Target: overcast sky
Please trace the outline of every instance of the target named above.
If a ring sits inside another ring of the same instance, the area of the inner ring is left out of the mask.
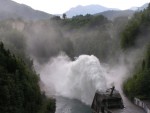
[[[150,0],[12,0],[18,2],[18,3],[22,3],[27,5],[30,6],[35,9],[40,10],[47,12],[51,14],[61,14],[65,12],[71,8],[76,6],[79,5],[84,5],[82,6],[93,4],[97,4],[107,7],[112,8],[127,9],[135,6],[139,6],[137,7],[144,5],[142,4],[149,3],[150,1]]]

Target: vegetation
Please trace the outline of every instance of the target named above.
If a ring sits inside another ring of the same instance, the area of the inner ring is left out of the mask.
[[[63,38],[66,40],[64,45],[68,45],[66,47],[64,46],[60,48],[69,48],[67,49],[63,49],[64,52],[68,54],[67,55],[73,59],[75,57],[73,56],[78,56],[82,54],[93,54],[99,58],[102,60],[100,61],[105,61],[107,60],[109,56],[113,55],[115,52],[117,50],[112,48],[115,47],[116,47],[118,41],[116,41],[116,36],[115,38],[111,38],[112,35],[113,37],[113,34],[109,34],[109,29],[111,29],[113,23],[103,16],[102,15],[98,15],[94,16],[89,14],[85,15],[86,16],[80,15],[74,16],[73,18],[69,19],[70,18],[64,19],[60,19],[58,16],[54,17],[51,19],[54,24],[55,22],[55,26],[63,26],[56,29],[61,32],[61,38]],[[66,35],[67,33],[68,37],[65,37]]]
[[[28,63],[31,68],[33,61],[32,60],[28,60],[30,56],[34,57],[39,63],[43,63],[48,62],[51,57],[55,57],[56,56],[62,52],[64,52],[72,59],[77,56],[81,54],[93,54],[95,55],[103,61],[107,61],[108,60],[110,56],[115,55],[119,48],[120,50],[119,43],[119,33],[122,29],[124,25],[124,21],[127,21],[127,18],[121,18],[113,22],[110,21],[102,15],[100,15],[94,16],[89,14],[84,16],[82,15],[75,16],[71,19],[67,18],[66,19],[62,19],[58,16],[54,16],[51,20],[44,20],[33,22],[26,22],[22,20],[17,20],[11,19],[3,21],[0,22],[0,38],[4,43],[6,48],[10,50],[11,52],[20,57],[27,63]],[[24,27],[20,29],[16,28],[19,24],[19,28],[20,28],[20,23]]]
[[[124,49],[128,48],[135,45],[136,40],[138,36],[142,31],[142,30],[146,30],[144,29],[150,26],[150,15],[149,17],[150,9],[150,3],[148,7],[148,8],[140,12],[135,13],[134,17],[132,18],[126,26],[123,32],[122,31],[121,42],[121,47]]]
[[[43,104],[43,100],[38,83],[39,78],[38,77],[35,72],[28,67],[21,59],[12,54],[11,54],[9,50],[5,50],[4,47],[3,43],[1,41],[0,46],[0,109],[1,113],[36,113],[40,110],[40,106]],[[53,101],[52,103],[48,104],[48,106],[54,105]],[[50,107],[46,108],[50,110],[53,109]]]
[[[148,29],[149,23],[149,8],[141,12],[136,13],[133,18],[128,21],[128,17],[119,17],[111,21],[101,15],[77,15],[70,19],[65,13],[62,18],[55,16],[49,20],[31,21],[24,22],[23,20],[8,20],[0,22],[0,40],[4,42],[5,47],[10,50],[10,52],[3,49],[8,55],[4,56],[0,61],[0,71],[2,77],[0,80],[6,79],[6,85],[1,85],[2,88],[0,92],[5,92],[0,94],[3,98],[1,101],[1,105],[3,105],[0,109],[4,113],[27,113],[25,112],[34,113],[50,113],[55,111],[55,100],[51,99],[47,99],[45,95],[41,94],[38,84],[38,77],[33,69],[33,61],[28,57],[31,56],[40,64],[47,63],[51,57],[55,57],[61,52],[66,53],[71,59],[82,54],[92,54],[98,57],[101,62],[107,62],[113,58],[113,62],[117,61],[118,57],[121,53],[120,42],[121,40],[121,47],[125,49],[129,48],[136,44],[136,41],[139,35],[146,29]],[[148,70],[146,62],[148,62],[145,57],[142,64],[140,61],[141,68],[135,72],[134,76],[126,81],[124,85],[124,90],[127,95],[131,98],[135,96],[147,98],[149,94],[147,91],[147,95],[143,95],[143,87],[147,87],[143,84],[148,78],[148,74],[150,71]],[[1,65],[2,61],[6,61],[5,65]],[[8,71],[8,68],[12,70],[13,72]],[[20,25],[24,26],[20,30]],[[120,32],[122,33],[120,40]],[[4,100],[6,103],[3,104]],[[9,57],[11,59],[9,62]],[[4,67],[6,65],[9,67]],[[145,89],[146,91],[149,89]],[[133,87],[138,86],[135,88]]]
[[[67,16],[64,12],[63,17],[63,19],[66,19],[66,15]]]
[[[149,99],[150,101],[150,44],[147,48],[147,50],[145,54],[145,58],[141,61],[140,60],[139,66],[135,72],[135,74],[124,83],[124,91],[127,96],[131,99],[134,99],[132,98],[137,97],[143,99]]]
[[[99,15],[95,16],[88,14],[84,16],[83,15],[79,15],[75,16],[70,19],[63,20],[62,24],[69,26],[70,26],[71,29],[77,28],[81,28],[85,27],[89,28],[93,28],[101,26],[109,22],[107,18],[101,15]]]
[[[141,98],[142,99],[146,99],[150,100],[150,45],[148,44],[146,51],[142,59],[137,64],[135,68],[136,68],[133,72],[133,76],[129,78],[129,79],[124,82],[123,89],[125,93],[131,100],[135,97]],[[136,39],[137,41],[137,36],[143,32],[143,30],[146,35],[147,31],[148,30],[145,30],[150,28],[150,15],[149,17],[150,9],[150,3],[148,7],[148,8],[143,11],[136,14],[135,15],[134,17],[126,27],[126,28],[123,32],[123,36],[121,42],[123,48],[129,48],[134,45],[135,45]],[[147,42],[143,44],[149,43],[150,40],[148,39],[146,39]],[[143,53],[142,51],[141,53]]]
[[[98,57],[100,61],[106,63],[113,58],[113,62],[117,63],[118,57],[122,52],[121,48],[126,49],[130,48],[136,45],[139,38],[142,33],[144,34],[148,31],[149,33],[150,23],[150,4],[149,7],[142,11],[134,13],[136,14],[130,19],[127,17],[119,17],[111,21],[105,17],[101,15],[92,15],[88,14],[84,16],[82,15],[78,15],[68,19],[65,13],[61,16],[55,16],[48,20],[26,21],[21,20],[23,19],[11,19],[0,21],[0,41],[4,42],[0,44],[0,113],[55,113],[55,99],[47,98],[44,93],[42,95],[38,84],[39,80],[38,76],[33,68],[33,60],[30,60],[30,56],[40,64],[47,63],[51,58],[56,56],[62,52],[68,55],[71,59],[82,54],[92,54]],[[148,46],[145,56],[141,61],[137,63],[138,65],[132,77],[125,81],[123,88],[126,95],[130,98],[137,97],[149,99],[150,97],[150,55],[150,46]],[[150,39],[146,39],[145,41],[149,42]],[[144,45],[146,44],[142,42]]]
[[[56,103],[55,99],[49,98],[46,97],[44,93],[42,95],[43,100],[42,98],[43,103],[41,107],[40,105],[40,111],[39,109],[38,113],[55,113],[56,107]]]

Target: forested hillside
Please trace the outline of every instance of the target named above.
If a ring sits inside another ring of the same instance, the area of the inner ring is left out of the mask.
[[[120,32],[121,32],[128,21],[128,17],[119,17],[117,18],[113,21],[108,20],[107,18],[101,15],[94,16],[89,14],[84,16],[83,15],[79,15],[74,17],[70,19],[66,18],[61,19],[58,15],[49,20],[33,21],[29,21],[27,22],[22,19],[10,19],[3,21],[0,22],[0,39],[5,43],[6,47],[12,51],[16,54],[18,54],[22,57],[29,57],[36,58],[37,61],[41,63],[47,62],[51,57],[55,57],[56,56],[62,52],[65,52],[71,59],[82,54],[93,54],[103,61],[107,61],[110,57],[114,57],[120,50]]]
[[[15,19],[20,18],[27,20],[35,20],[48,19],[52,17],[53,15],[40,11],[32,9],[32,8],[26,5],[17,3],[11,0],[0,0],[0,20],[10,19],[11,18]]]
[[[5,50],[4,47],[3,43],[1,41],[0,46],[0,109],[1,113],[36,113],[40,110],[44,103],[46,98],[41,94],[40,89],[38,84],[39,78],[36,73],[32,69],[27,66],[25,62],[21,59],[12,54],[11,54],[9,50]],[[47,113],[46,110],[46,109],[52,112],[56,111],[55,110],[55,103],[51,101],[50,100],[47,104],[48,107],[45,109],[45,113]]]
[[[74,16],[74,17],[70,19],[66,18],[62,19],[61,18],[57,16],[51,19],[51,20],[55,26],[60,26],[62,27],[57,27],[57,31],[60,31],[62,37],[63,37],[66,39],[71,41],[69,51],[71,51],[73,56],[78,56],[82,54],[92,54],[98,57],[102,62],[105,61],[106,61],[111,57],[115,56],[120,50],[120,46],[119,42],[120,42],[119,36],[120,38],[120,33],[126,24],[128,20],[128,17],[119,17],[117,18],[113,21],[108,20],[107,18],[101,15],[94,16],[88,14],[84,16],[82,15]]]
[[[148,8],[140,12],[135,13],[133,18],[130,20],[125,28],[125,29],[122,33],[121,42],[121,46],[123,49],[128,48],[134,46],[136,46],[136,42],[137,40],[139,35],[142,34],[148,33],[149,29],[150,21],[150,15],[149,17],[150,10],[150,6],[149,4]],[[147,40],[149,40],[146,35],[145,38],[143,37],[145,39],[142,39],[146,41],[144,42],[142,42],[144,45]]]
[[[127,96],[131,99],[134,99],[132,98],[137,97],[141,99],[148,99],[149,101],[150,97],[150,86],[149,88],[150,84],[150,45],[148,45],[146,49],[147,49],[147,50],[144,55],[144,58],[139,61],[138,65],[133,73],[132,77],[130,78],[126,81],[125,80],[124,87],[124,91]]]
[[[135,14],[126,27],[122,34],[121,41],[121,45],[122,47],[125,51],[131,48],[135,48],[136,47],[145,49],[145,50],[144,54],[141,50],[142,57],[143,56],[138,62],[136,65],[135,69],[133,72],[131,77],[127,80],[125,82],[123,88],[124,86],[124,91],[127,96],[131,99],[132,99],[135,97],[137,97],[143,99],[150,99],[150,61],[150,38],[149,34],[150,26],[150,3],[148,7],[148,8],[140,12]]]

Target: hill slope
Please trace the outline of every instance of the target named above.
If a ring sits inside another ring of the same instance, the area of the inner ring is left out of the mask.
[[[109,20],[113,20],[118,17],[132,17],[134,13],[134,11],[130,10],[122,10],[124,11],[119,10],[119,11],[112,10],[110,11],[105,11],[101,13],[95,14],[98,15],[102,15],[109,19]]]
[[[122,49],[126,50],[126,51],[132,48],[140,48],[145,49],[144,55],[142,51],[139,53],[143,56],[142,57],[141,59],[140,56],[136,56],[140,58],[140,59],[137,63],[133,72],[131,73],[132,77],[125,81],[124,86],[124,91],[127,96],[131,99],[132,99],[135,97],[141,98],[142,99],[146,99],[150,100],[150,75],[150,39],[149,35],[150,23],[150,15],[149,17],[150,11],[150,3],[148,7],[148,8],[142,11],[135,14],[133,18],[129,21],[124,30],[122,33],[121,41],[121,45]]]
[[[33,19],[32,20],[47,19],[53,16],[49,14],[41,11],[35,10],[28,6],[21,4],[15,2],[10,0],[0,0],[0,20],[11,18],[21,18],[29,20]]]
[[[3,113],[49,113],[47,112],[54,113],[55,111],[55,100],[53,99],[47,99],[44,94],[41,94],[39,84],[38,86],[39,78],[37,74],[36,74],[34,70],[29,67],[23,60],[13,54],[10,53],[10,51],[5,49],[3,44],[4,43],[0,42],[0,112]]]
[[[42,105],[42,100],[39,86],[38,85],[38,78],[36,74],[23,63],[24,62],[20,59],[11,54],[10,51],[4,49],[3,43],[0,42],[0,109],[1,113],[25,113],[29,112],[32,113],[36,113],[41,105]]]
[[[148,3],[145,4],[140,7],[131,7],[129,10],[137,11],[138,9],[140,11],[146,9],[148,7]]]

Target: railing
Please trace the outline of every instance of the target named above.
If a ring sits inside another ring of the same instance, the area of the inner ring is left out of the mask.
[[[150,113],[150,107],[149,109],[146,103],[145,103],[141,100],[137,98],[134,98],[134,104],[135,104],[140,107],[144,109],[146,113]]]

